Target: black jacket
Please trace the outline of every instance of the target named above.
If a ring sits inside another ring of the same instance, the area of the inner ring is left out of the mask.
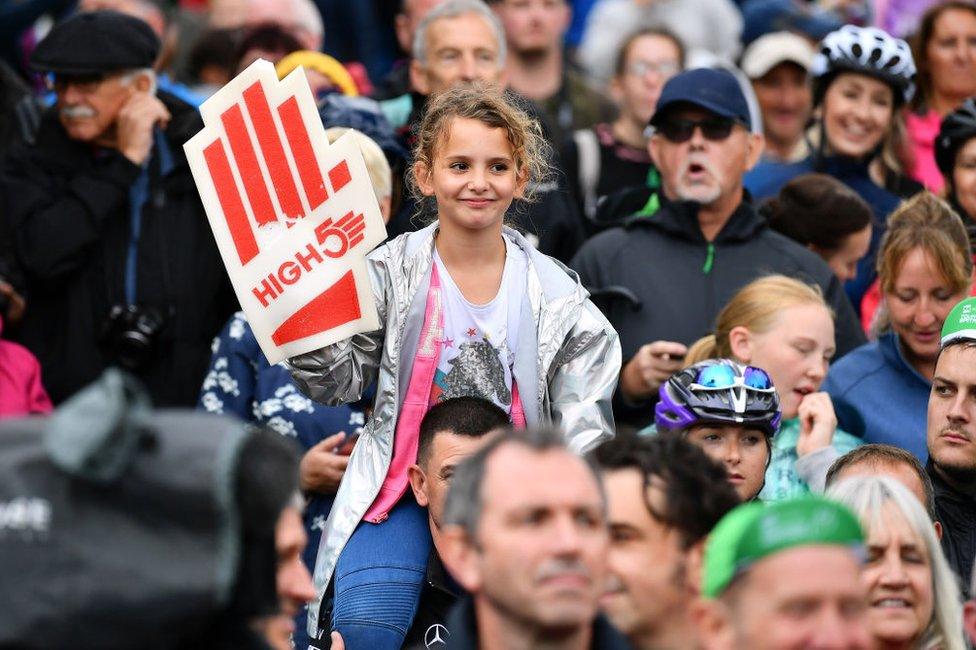
[[[936,519],[942,524],[943,532],[941,543],[947,561],[959,578],[965,598],[973,597],[969,592],[973,573],[974,559],[976,555],[976,496],[965,494],[954,489],[938,474],[931,459],[927,462],[927,472],[934,486]]]
[[[28,308],[21,330],[23,343],[40,359],[45,386],[56,403],[63,400],[96,378],[113,360],[98,336],[113,305],[126,302],[124,283],[130,224],[129,190],[140,174],[140,168],[113,149],[100,149],[68,138],[53,108],[45,112],[34,145],[17,145],[9,154],[0,173],[0,198],[5,204],[4,212],[15,235],[15,252],[25,274]],[[236,308],[235,300],[183,152],[183,143],[203,126],[195,109],[162,91],[158,95],[173,115],[164,135],[173,164],[164,177],[155,146],[149,167],[150,188],[143,209],[137,261],[136,302],[159,310],[165,321],[150,361],[137,373],[146,384],[156,404],[194,406],[210,358],[210,342]]]
[[[450,650],[475,650],[479,649],[478,635],[473,600],[469,598],[463,598],[450,612],[447,622],[447,629],[451,631],[444,644],[428,645],[429,649],[446,647]],[[597,615],[593,623],[593,633],[590,647],[594,650],[627,650],[631,647],[624,636],[614,628],[607,618],[602,613]]]
[[[449,638],[450,630],[447,626],[447,617],[463,592],[447,572],[436,550],[432,549],[428,562],[424,585],[413,621],[402,647],[406,650],[423,650],[434,647],[438,638],[445,640]]]
[[[632,203],[647,207],[616,227],[596,235],[581,248],[571,264],[591,291],[615,285],[631,290],[640,305],[617,299],[597,301],[620,336],[624,360],[629,360],[643,344],[659,340],[675,341],[688,345],[713,330],[718,313],[737,291],[751,281],[767,274],[784,274],[818,285],[835,313],[837,356],[842,355],[866,341],[860,325],[838,279],[820,257],[770,228],[748,199],[742,202],[711,244],[704,237],[697,222],[697,204],[692,202],[670,202],[658,196],[659,208],[655,209],[650,191],[642,187]],[[650,405],[626,405],[618,398],[614,409],[618,420],[643,427],[654,418]]]

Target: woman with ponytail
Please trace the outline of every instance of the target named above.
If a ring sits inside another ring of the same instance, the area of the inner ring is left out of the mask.
[[[766,370],[779,395],[783,420],[773,438],[771,458],[760,498],[765,501],[789,498],[811,491],[823,491],[826,472],[836,458],[861,444],[860,440],[839,429],[831,400],[820,388],[835,350],[832,313],[817,288],[783,275],[772,275],[755,280],[740,290],[719,314],[715,331],[692,345],[685,359],[688,365],[710,358],[729,358]]]

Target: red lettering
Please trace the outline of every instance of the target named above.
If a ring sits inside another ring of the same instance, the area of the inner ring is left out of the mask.
[[[252,288],[252,292],[261,303],[263,307],[268,307],[269,301],[275,299],[278,295],[269,284],[268,279],[263,279],[261,285],[262,289],[256,287]]]
[[[308,244],[306,248],[308,255],[304,256],[301,251],[296,252],[295,257],[296,261],[299,262],[305,271],[311,271],[311,261],[313,260],[318,263],[324,262],[320,253],[316,250],[312,244]]]
[[[294,261],[288,260],[279,267],[277,275],[285,285],[289,285],[293,284],[299,280],[302,274],[299,266]]]
[[[282,286],[279,282],[275,275],[272,274],[268,276],[268,279],[277,290],[280,295],[284,290]]]

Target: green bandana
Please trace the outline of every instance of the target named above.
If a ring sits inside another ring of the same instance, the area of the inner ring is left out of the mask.
[[[857,518],[844,506],[817,496],[806,496],[765,505],[757,502],[740,505],[726,515],[716,526],[708,538],[704,556],[702,594],[708,598],[717,598],[738,575],[763,558],[795,547],[815,545],[840,545],[858,549],[863,543],[863,533]]]

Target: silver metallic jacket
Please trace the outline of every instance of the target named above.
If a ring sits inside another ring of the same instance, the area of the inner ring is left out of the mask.
[[[391,463],[398,408],[404,398],[424,319],[432,262],[436,223],[420,231],[403,235],[373,251],[367,258],[374,296],[383,329],[355,336],[319,350],[289,359],[288,364],[296,384],[313,400],[332,405],[354,402],[376,378],[377,390],[374,411],[351,456],[321,538],[314,573],[317,596],[309,606],[308,633],[316,638],[321,601],[341,551],[378,493]],[[529,262],[513,374],[521,393],[528,427],[546,422],[562,427],[573,450],[582,453],[614,435],[611,401],[621,367],[621,350],[615,330],[591,302],[574,272],[534,249],[519,233],[507,227],[504,232],[526,252]]]

